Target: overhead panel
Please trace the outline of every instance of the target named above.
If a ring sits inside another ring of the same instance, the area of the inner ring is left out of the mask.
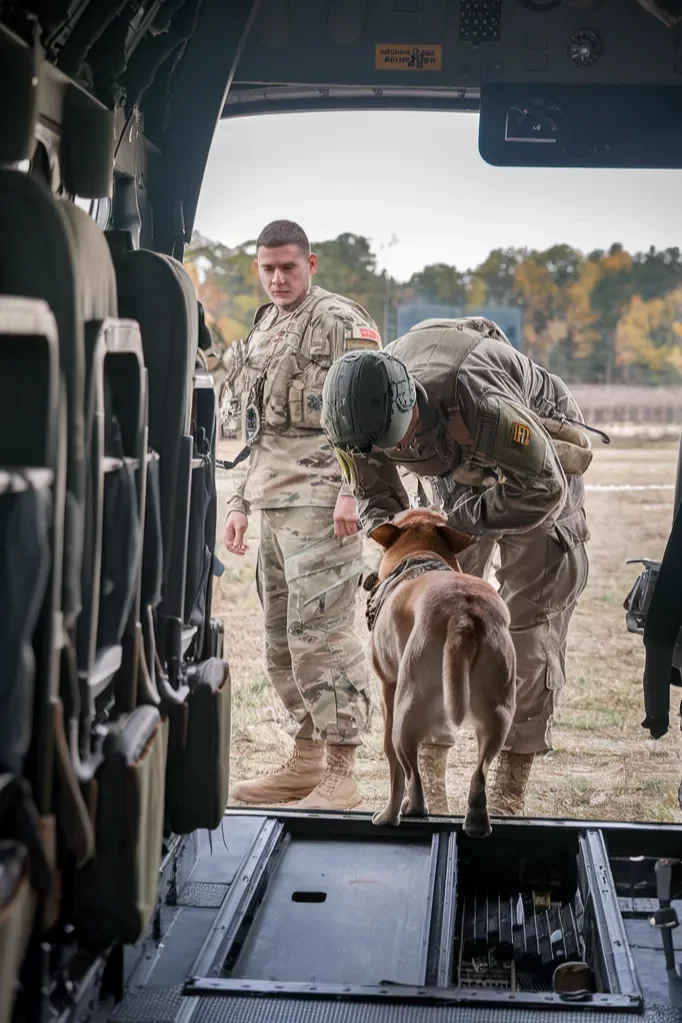
[[[636,0],[342,0],[264,0],[243,54],[224,111],[224,116],[281,109],[323,109],[336,106],[403,107],[475,106],[480,86],[499,83],[682,85],[682,21],[670,28]]]

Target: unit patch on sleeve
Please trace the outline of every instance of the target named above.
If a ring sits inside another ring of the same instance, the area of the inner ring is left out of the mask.
[[[511,435],[513,443],[515,443],[525,447],[529,446],[531,436],[529,427],[525,424],[518,422],[513,422]]]
[[[377,330],[366,326],[356,325],[352,325],[345,328],[345,351],[351,351],[362,349],[376,349],[382,347],[381,335]]]

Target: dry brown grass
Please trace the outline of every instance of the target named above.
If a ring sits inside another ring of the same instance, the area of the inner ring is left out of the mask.
[[[655,743],[639,725],[643,717],[641,682],[644,659],[641,638],[626,633],[622,603],[638,571],[624,562],[630,557],[661,555],[668,534],[672,507],[672,491],[637,491],[633,492],[589,492],[587,505],[592,538],[590,548],[591,578],[574,617],[569,642],[568,679],[554,733],[554,751],[537,764],[532,780],[526,809],[530,815],[599,819],[679,821],[677,790],[680,781],[682,740],[675,721],[678,698],[673,690],[672,732]],[[258,520],[250,523],[250,550],[243,560],[228,556],[220,543],[219,553],[227,568],[216,584],[216,611],[225,617],[226,643],[234,687],[233,779],[264,773],[287,755],[291,741],[281,707],[267,680],[262,659],[262,619],[254,583]],[[598,443],[587,483],[673,483],[675,474],[676,446],[605,448]],[[387,795],[387,770],[381,747],[382,724],[380,708],[376,702],[370,730],[359,756],[359,782],[367,809],[378,807]],[[450,761],[449,784],[453,812],[462,813],[474,758],[474,736],[463,731]],[[359,598],[357,624],[360,634],[366,636],[362,603]],[[225,456],[234,453],[234,444],[225,444]],[[220,484],[224,504],[226,481]]]

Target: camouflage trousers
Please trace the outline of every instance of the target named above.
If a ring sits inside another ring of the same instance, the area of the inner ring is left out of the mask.
[[[363,645],[353,628],[357,590],[363,567],[363,535],[340,538],[334,536],[333,511],[330,507],[293,507],[261,510],[261,534],[257,574],[259,594],[264,612],[266,665],[269,678],[287,710],[300,725],[297,737],[339,744],[360,744],[370,709],[370,691]]]
[[[512,637],[517,657],[517,705],[515,718],[504,748],[515,753],[544,753],[552,748],[551,730],[561,691],[565,683],[565,663],[568,627],[578,599],[588,580],[588,560],[584,542],[589,536],[582,510],[578,509],[551,528],[540,527],[526,533],[506,536],[498,540],[501,566],[498,570],[499,592],[510,612]],[[484,537],[458,556],[462,571],[484,578],[489,575],[497,542]],[[433,743],[451,745],[455,738],[445,727],[430,738]]]

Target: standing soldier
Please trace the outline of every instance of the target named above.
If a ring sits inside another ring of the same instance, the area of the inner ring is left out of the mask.
[[[235,349],[241,362],[232,386],[241,393],[242,424],[250,455],[246,472],[229,504],[224,543],[231,554],[244,555],[249,514],[259,509],[261,534],[258,562],[258,584],[264,612],[266,666],[274,688],[299,726],[292,758],[273,774],[236,784],[232,795],[241,802],[262,805],[300,800],[301,807],[347,810],[359,806],[361,801],[354,775],[356,755],[369,712],[369,684],[362,643],[353,629],[356,594],[363,567],[363,538],[360,531],[355,498],[343,481],[332,449],[321,428],[322,390],[327,371],[335,359],[358,348],[381,348],[381,338],[371,317],[356,302],[310,285],[318,263],[304,231],[295,223],[280,220],[265,227],[257,242],[256,266],[264,289],[272,301],[259,309],[247,341]]]
[[[551,750],[551,723],[564,680],[568,623],[589,575],[585,545],[589,537],[584,509],[583,475],[593,456],[579,410],[565,383],[517,351],[493,322],[478,318],[424,321],[379,353],[362,352],[346,355],[331,368],[324,387],[324,425],[352,482],[363,527],[367,534],[409,505],[397,470],[400,465],[428,479],[452,526],[477,536],[478,541],[460,555],[463,570],[485,577],[497,543],[500,549],[499,590],[509,609],[517,662],[517,710],[489,797],[489,813],[499,816],[522,814],[526,787],[535,755]],[[445,780],[447,755],[453,739],[447,728],[422,748],[423,778],[431,812],[447,812]]]

